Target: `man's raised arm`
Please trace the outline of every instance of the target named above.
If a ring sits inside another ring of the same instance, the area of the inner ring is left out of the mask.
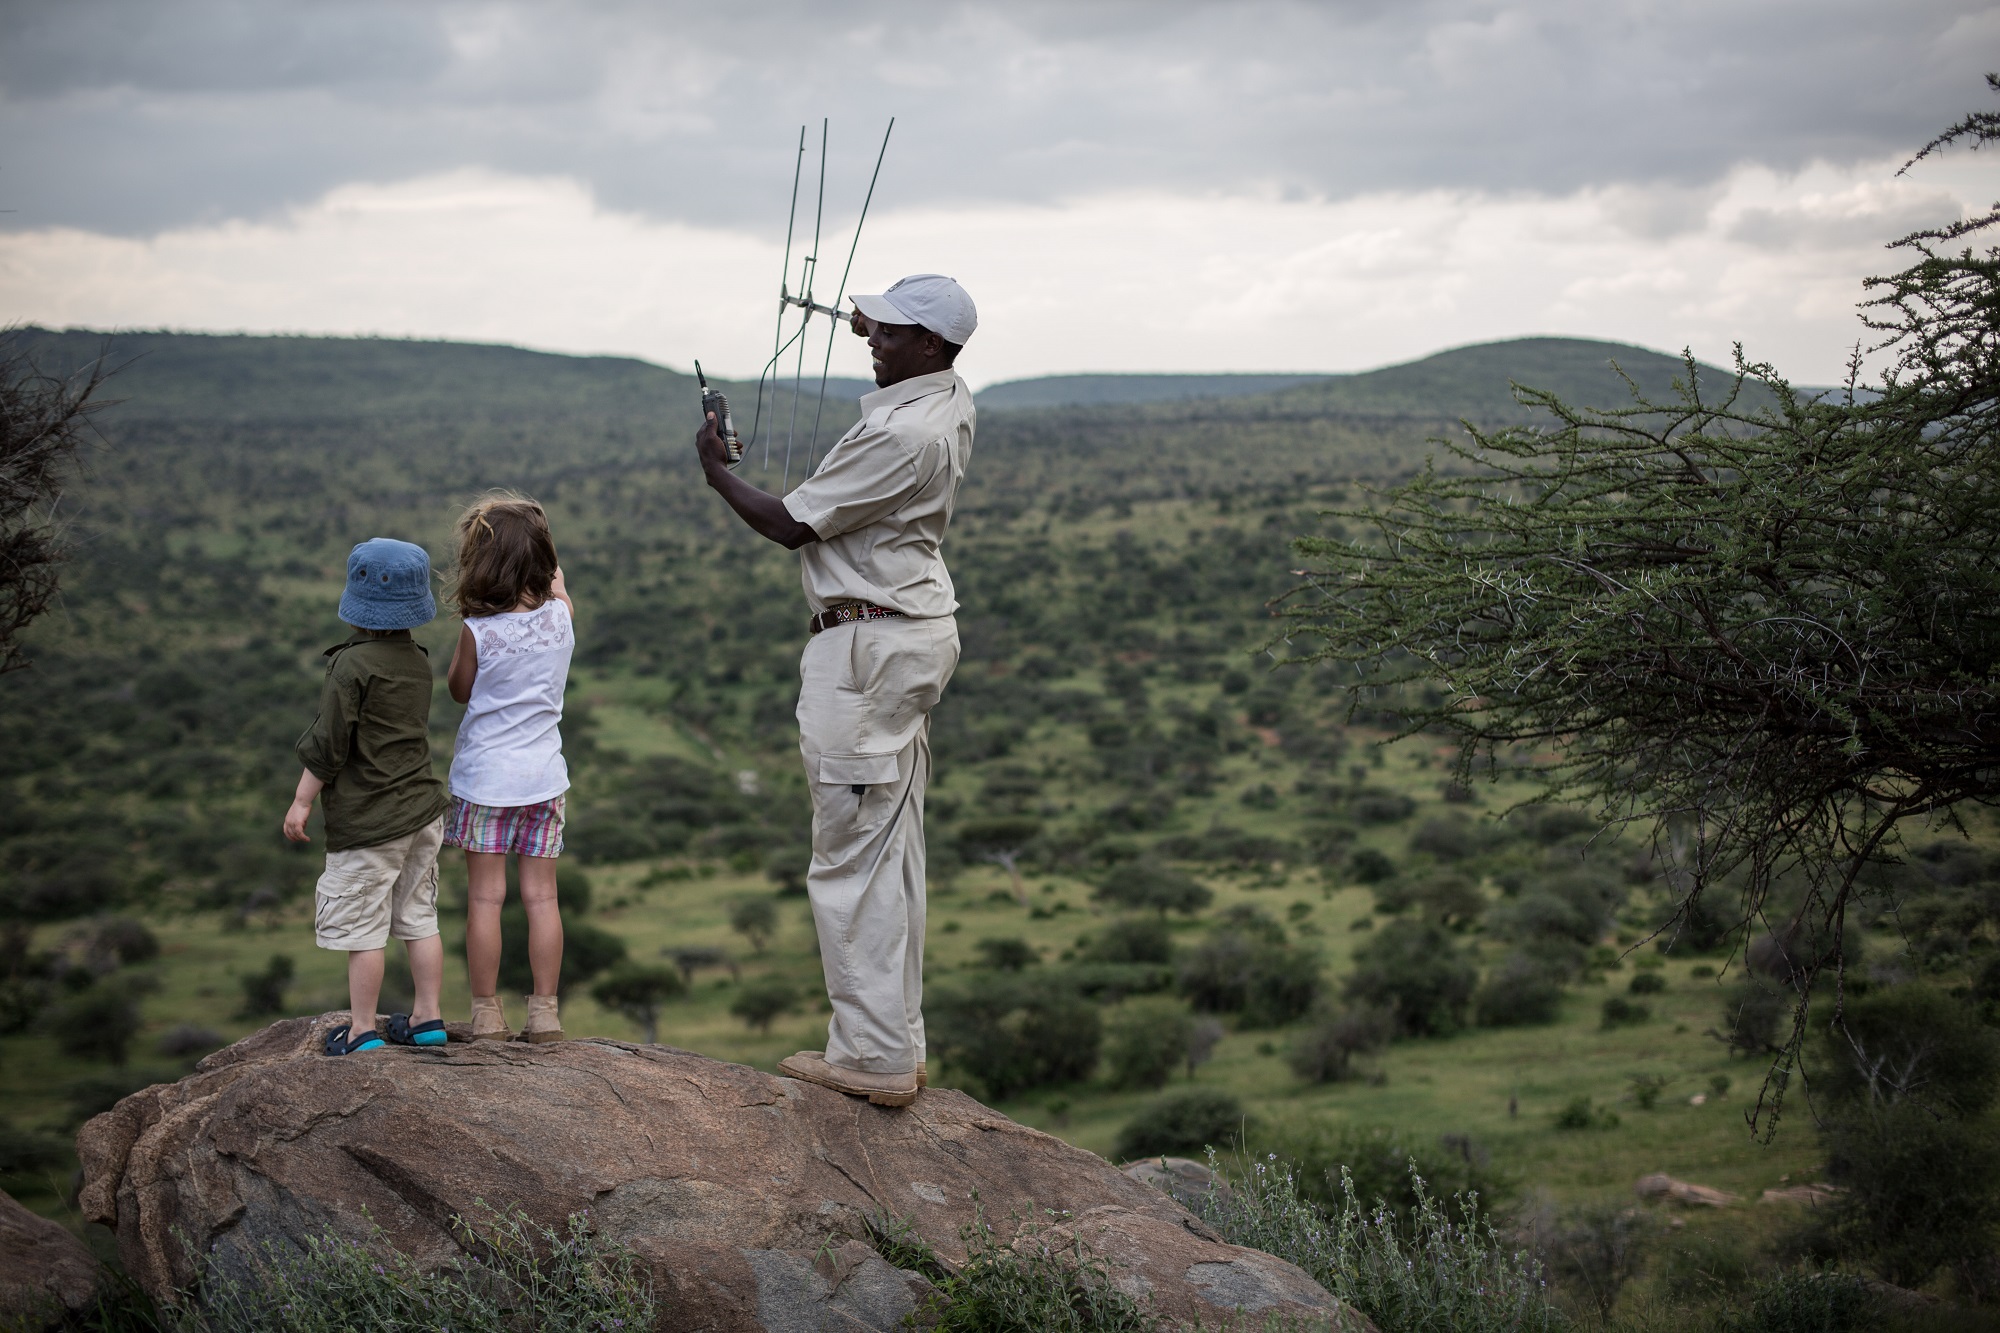
[[[707,414],[696,440],[696,447],[707,484],[719,494],[751,529],[791,551],[820,539],[811,527],[796,520],[786,508],[782,499],[752,485],[728,469],[725,449],[713,412]]]

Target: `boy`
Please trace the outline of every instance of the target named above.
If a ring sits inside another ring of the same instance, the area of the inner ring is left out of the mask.
[[[347,953],[351,1024],[336,1027],[326,1038],[325,1053],[338,1056],[383,1048],[385,1042],[374,1026],[389,937],[405,940],[415,992],[413,1015],[392,1015],[385,1036],[401,1044],[436,1046],[447,1040],[441,1016],[442,949],[436,915],[437,861],[448,797],[432,768],[427,732],[433,679],[426,651],[409,632],[435,617],[428,556],[420,546],[380,537],[355,546],[349,557],[339,616],[356,633],[324,654],[330,659],[317,716],[294,749],[305,768],[283,826],[286,838],[303,843],[313,799],[322,798],[327,845],[326,868],[316,888],[316,944]]]

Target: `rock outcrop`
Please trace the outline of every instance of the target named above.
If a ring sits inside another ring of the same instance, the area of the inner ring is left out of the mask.
[[[1015,1123],[958,1092],[931,1088],[908,1110],[885,1110],[825,1089],[664,1047],[586,1040],[538,1046],[480,1042],[331,1059],[319,1053],[323,1032],[346,1015],[283,1021],[205,1059],[189,1077],[131,1095],[80,1133],[84,1214],[115,1228],[125,1268],[157,1300],[194,1278],[180,1232],[228,1271],[246,1268],[266,1241],[298,1241],[325,1230],[364,1241],[375,1224],[394,1247],[426,1264],[459,1257],[451,1219],[488,1207],[519,1208],[544,1225],[585,1210],[597,1232],[630,1245],[651,1269],[666,1330],[891,1329],[917,1306],[925,1285],[863,1244],[871,1216],[905,1218],[949,1266],[965,1259],[959,1233],[979,1208],[998,1233],[1052,1208],[1106,1264],[1114,1281],[1168,1320],[1214,1326],[1230,1311],[1320,1323],[1338,1310],[1332,1297],[1292,1264],[1226,1243],[1169,1196],[1056,1139]]]
[[[6,1193],[0,1191],[0,1326],[30,1328],[59,1325],[69,1315],[80,1315],[94,1306],[105,1276],[104,1268],[82,1242],[59,1224],[34,1214]]]
[[[1643,1199],[1660,1199],[1685,1206],[1699,1206],[1725,1208],[1741,1201],[1738,1195],[1715,1188],[1678,1180],[1665,1173],[1653,1173],[1640,1178],[1635,1185],[1635,1192]]]

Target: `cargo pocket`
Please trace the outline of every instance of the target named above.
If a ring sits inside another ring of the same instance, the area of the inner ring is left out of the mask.
[[[328,865],[315,886],[315,933],[323,942],[344,940],[355,931],[357,912],[356,898],[367,877],[366,866],[349,863],[336,866]]]
[[[815,838],[815,858],[823,858],[829,866],[844,866],[860,851],[861,845],[883,826],[896,806],[903,785],[897,753],[870,755],[820,755],[815,796],[817,830],[829,836]]]

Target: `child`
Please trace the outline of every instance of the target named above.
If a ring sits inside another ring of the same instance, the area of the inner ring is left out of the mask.
[[[521,1038],[534,1043],[563,1040],[557,993],[564,942],[556,886],[568,777],[559,730],[566,681],[574,644],[573,615],[545,512],[538,503],[512,494],[494,493],[471,505],[456,525],[457,566],[454,596],[464,624],[446,677],[451,698],[467,705],[450,771],[451,808],[444,841],[465,851],[469,882],[466,944],[475,1040],[511,1037],[497,991],[501,947],[500,915],[506,892],[506,857],[519,856],[519,890],[528,925],[528,952],[534,988]]]
[[[435,617],[429,558],[421,546],[379,537],[354,547],[338,615],[355,633],[331,649],[318,715],[294,747],[304,769],[283,826],[286,838],[303,843],[314,797],[322,800],[327,847],[326,866],[316,888],[316,941],[319,947],[347,952],[351,1023],[335,1028],[324,1041],[327,1055],[379,1050],[386,1044],[375,1026],[387,939],[405,940],[415,992],[412,1015],[393,1014],[385,1035],[402,1045],[441,1046],[446,1040],[440,1004],[443,955],[436,915],[437,862],[447,801],[443,786],[432,771],[428,727],[433,678],[426,651],[409,633]]]

